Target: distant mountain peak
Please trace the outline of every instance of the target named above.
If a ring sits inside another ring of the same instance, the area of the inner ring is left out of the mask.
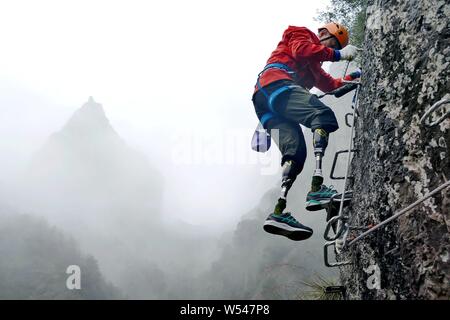
[[[83,130],[84,131],[88,131],[100,129],[106,129],[114,131],[104,111],[102,104],[96,102],[92,96],[89,96],[88,100],[74,113],[67,123],[64,129],[73,129],[77,131]]]
[[[78,111],[89,112],[92,114],[94,112],[95,112],[102,116],[106,118],[105,112],[104,112],[102,104],[98,103],[94,100],[93,96],[89,96],[88,101],[84,103],[80,110]]]

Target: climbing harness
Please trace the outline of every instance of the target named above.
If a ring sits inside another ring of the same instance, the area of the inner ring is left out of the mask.
[[[260,82],[260,78],[262,74],[266,71],[270,69],[277,69],[285,71],[295,81],[297,80],[297,76],[296,72],[286,65],[281,63],[271,63],[266,65],[262,71],[258,75],[256,85],[266,98],[269,107],[269,111],[262,115],[261,119],[256,128],[252,140],[252,149],[258,152],[265,152],[269,150],[271,143],[271,137],[269,133],[265,128],[268,121],[273,118],[276,117],[277,113],[273,105],[277,97],[282,93],[301,86],[297,85],[286,85],[279,88],[270,94],[261,86]]]
[[[279,88],[273,92],[269,95],[265,89],[261,86],[260,82],[260,78],[264,72],[270,69],[277,69],[285,71],[289,75],[290,75],[295,82],[297,80],[297,76],[296,72],[286,65],[281,63],[271,63],[266,65],[262,71],[258,75],[256,85],[258,88],[264,95],[267,99],[268,104],[270,111],[264,114],[261,118],[261,123],[264,128],[267,121],[276,116],[277,112],[275,110],[273,104],[276,98],[282,93],[290,90],[301,86],[297,85],[286,85]]]
[[[258,75],[256,85],[261,92],[263,93],[267,100],[270,111],[263,114],[255,130],[252,140],[252,149],[258,152],[265,152],[269,150],[271,144],[270,141],[270,134],[265,130],[266,124],[272,118],[276,117],[277,113],[273,105],[276,99],[281,93],[300,87],[299,85],[286,85],[279,88],[269,95],[265,89],[260,85],[260,76],[266,71],[270,69],[279,69],[284,71],[291,76],[296,83],[298,81],[296,72],[286,65],[281,63],[269,63]],[[332,91],[315,97],[319,99],[327,95],[333,95],[338,98],[355,89],[359,82],[342,80],[346,85]],[[344,76],[348,68],[349,64],[348,62],[346,65]],[[346,124],[347,122],[347,115],[346,117]]]
[[[326,241],[324,245],[324,262],[327,267],[338,267],[352,263],[348,261],[330,262],[328,255],[328,247],[333,246],[337,255],[345,248],[352,246],[356,243],[370,234],[407,213],[429,198],[450,186],[450,181],[447,181],[436,188],[405,208],[399,211],[389,218],[373,226],[362,227],[349,225],[349,216],[343,214],[344,198],[346,191],[347,180],[352,179],[349,175],[351,158],[351,152],[356,152],[359,150],[352,149],[355,120],[355,115],[358,115],[358,106],[357,101],[359,90],[359,86],[357,86],[352,105],[355,112],[346,114],[346,124],[351,127],[350,141],[348,150],[341,150],[336,152],[330,175],[330,179],[344,179],[344,192],[340,195],[342,196],[339,208],[338,214],[330,217],[330,213],[333,209],[332,204],[335,199],[331,198],[330,206],[327,210],[328,214],[327,219],[327,223],[324,234],[324,238]],[[420,120],[421,124],[429,128],[436,126],[450,116],[450,110],[438,119],[431,123],[427,120],[433,112],[450,102],[449,98],[444,98],[437,102],[428,110],[425,113]],[[334,172],[336,165],[337,159],[340,153],[348,153],[347,166],[345,177],[338,177],[334,176]],[[350,230],[362,231],[362,233],[353,239],[347,244],[348,236]],[[347,120],[349,116],[353,117],[352,125],[350,126]],[[335,236],[330,236],[330,230],[333,229]]]

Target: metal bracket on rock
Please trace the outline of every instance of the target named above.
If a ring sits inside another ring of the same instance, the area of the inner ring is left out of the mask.
[[[438,119],[430,123],[431,120],[429,118],[431,117],[432,113],[438,110],[443,106],[450,103],[450,98],[444,98],[437,102],[427,110],[420,120],[420,123],[425,126],[429,128],[436,126],[446,119],[446,118],[450,116],[450,107],[445,114]]]

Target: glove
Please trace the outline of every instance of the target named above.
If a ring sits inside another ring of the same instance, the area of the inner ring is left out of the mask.
[[[361,72],[359,69],[347,75],[343,78],[343,80],[350,81],[352,81],[361,77]]]
[[[340,50],[336,50],[339,52],[339,60],[346,60],[350,61],[353,60],[361,49],[355,46],[351,45],[347,45],[344,49]]]
[[[356,70],[356,71],[350,73],[349,76],[350,76],[352,80],[354,80],[361,77],[361,72],[360,70]]]

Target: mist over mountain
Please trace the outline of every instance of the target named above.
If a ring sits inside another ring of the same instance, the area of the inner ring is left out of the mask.
[[[20,189],[17,204],[18,210],[46,218],[51,223],[75,238],[83,251],[94,256],[98,261],[101,272],[116,285],[121,288],[126,296],[132,298],[163,298],[169,296],[180,297],[173,289],[187,281],[187,276],[178,277],[186,268],[190,268],[189,275],[200,272],[214,256],[213,244],[209,236],[202,235],[197,228],[183,222],[168,226],[161,220],[161,204],[164,185],[161,175],[152,166],[145,156],[127,145],[110,124],[101,105],[91,97],[68,121],[59,131],[51,135],[48,140],[34,156],[28,169],[19,181]]]
[[[82,253],[74,240],[55,228],[50,226],[44,219],[22,214],[14,213],[8,208],[0,207],[0,214],[0,278],[0,299],[119,299],[124,297],[118,289],[105,280],[98,267],[97,262],[94,257]],[[66,270],[70,265],[78,265],[82,271],[81,290],[68,290],[66,286],[67,275]]]
[[[44,145],[34,156],[26,177],[28,185],[31,191],[31,205],[38,210],[42,207],[48,212],[53,210],[57,211],[57,216],[63,216],[62,212],[70,212],[77,211],[77,218],[82,221],[99,218],[99,214],[107,214],[109,222],[119,223],[127,217],[127,211],[133,211],[133,216],[143,220],[158,219],[163,187],[162,179],[158,172],[152,168],[144,155],[128,147],[112,127],[105,115],[102,106],[94,101],[92,97],[81,108],[77,110],[61,130],[53,134]],[[95,210],[95,217],[91,214]]]
[[[15,204],[16,210],[44,218],[67,237],[72,237],[84,254],[92,256],[98,263],[98,272],[122,292],[123,297],[141,299],[183,298],[290,299],[298,297],[304,287],[302,281],[318,274],[333,278],[335,273],[324,268],[322,254],[324,218],[323,212],[305,213],[304,203],[315,161],[311,156],[289,195],[288,208],[303,223],[313,226],[315,233],[311,239],[300,243],[265,233],[262,228],[264,220],[271,211],[279,194],[279,185],[269,185],[252,210],[240,213],[242,218],[233,230],[213,235],[207,226],[194,226],[170,217],[173,212],[163,212],[164,181],[161,174],[151,164],[147,157],[127,145],[110,123],[102,106],[91,98],[76,111],[61,129],[50,136],[46,142],[34,155],[26,172],[19,180],[19,190]],[[340,131],[331,137],[323,169],[329,170],[334,151],[344,144],[346,131]],[[343,116],[350,105],[348,96],[338,101],[332,99],[328,102],[334,108],[342,128]],[[309,151],[312,155],[311,144],[312,138],[309,130],[304,130]],[[336,75],[343,72],[343,65],[337,65],[330,70]],[[183,214],[189,214],[190,207],[180,209]],[[54,259],[61,259],[56,251]],[[165,199],[176,198],[176,193]],[[272,152],[279,152],[274,145]],[[219,182],[214,188],[222,188]],[[271,181],[262,177],[262,181]]]

